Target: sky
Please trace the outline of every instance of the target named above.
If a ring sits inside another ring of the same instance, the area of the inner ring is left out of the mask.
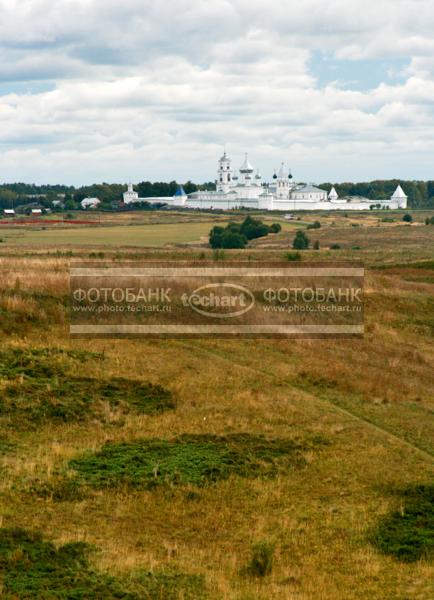
[[[292,169],[295,180],[314,182],[364,181],[378,178],[434,179],[434,0],[300,0],[291,3],[286,0],[41,0],[0,0],[0,182],[61,183],[79,185],[97,182],[157,181],[210,181],[216,178],[216,162],[225,148],[238,169],[247,151],[251,162],[268,181],[283,160]]]

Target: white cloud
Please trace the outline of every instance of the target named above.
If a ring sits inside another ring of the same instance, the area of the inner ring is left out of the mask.
[[[431,0],[379,0],[375,3],[358,0],[307,0],[289,5],[285,0],[170,0],[57,0],[0,0],[0,145],[2,152],[0,180],[63,181],[77,183],[104,180],[191,178],[198,181],[214,178],[214,163],[225,141],[231,153],[239,158],[246,148],[267,177],[282,158],[290,161],[296,176],[304,180],[333,180],[397,176],[403,178],[434,177],[429,166],[434,147],[433,101],[434,93],[433,39],[434,7]],[[408,59],[402,78],[389,78],[373,89],[354,90],[331,83],[320,87],[309,67],[309,59],[315,50],[353,62],[355,75],[360,60]],[[33,81],[48,82],[55,90],[25,93],[18,86]]]

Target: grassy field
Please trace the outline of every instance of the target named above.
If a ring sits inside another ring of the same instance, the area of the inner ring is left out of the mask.
[[[322,229],[307,231],[312,240],[320,240],[320,250],[303,252],[300,260],[350,258],[366,262],[365,338],[361,340],[70,340],[68,333],[69,256],[53,254],[53,248],[70,248],[74,255],[90,256],[96,243],[108,259],[118,253],[130,259],[212,257],[212,252],[196,242],[206,235],[213,218],[197,214],[198,222],[146,224],[34,231],[26,228],[19,239],[1,232],[0,328],[4,337],[0,352],[0,461],[0,596],[8,600],[49,598],[185,600],[203,598],[233,600],[431,600],[434,596],[434,348],[434,227],[422,225],[422,214],[412,226],[381,221],[373,214],[359,216],[305,215],[302,222],[286,223],[282,233],[259,240],[245,251],[227,251],[223,260],[253,257],[259,260],[282,259],[290,249],[294,228],[319,219]],[[188,244],[184,248],[144,249],[173,243]],[[71,595],[79,586],[83,595]]]
[[[123,246],[161,246],[198,241],[202,238],[206,239],[207,233],[213,225],[213,221],[192,221],[179,223],[131,225],[93,226],[82,227],[75,225],[67,227],[48,229],[26,227],[17,229],[7,228],[0,230],[4,243],[8,245],[31,246],[50,246],[61,247],[78,245],[95,246],[105,245],[114,247]]]
[[[113,248],[132,247],[158,247],[197,243],[206,245],[208,233],[212,226],[243,218],[235,212],[229,216],[195,212],[171,212],[157,211],[142,212],[116,213],[76,212],[72,214],[73,220],[93,221],[94,225],[49,224],[52,218],[59,218],[59,215],[51,215],[33,223],[20,225],[18,219],[15,225],[0,225],[0,238],[5,247],[43,248],[100,247],[104,246]],[[389,245],[394,251],[401,246],[401,242],[411,241],[417,246],[426,240],[430,241],[432,237],[423,225],[425,214],[422,210],[416,214],[415,223],[411,226],[402,222],[402,212],[387,211],[388,217],[384,217],[385,211],[379,213],[360,213],[353,215],[326,213],[320,215],[324,228],[312,232],[312,240],[318,240],[323,245],[329,243],[343,243],[347,246],[372,247],[377,239],[381,237],[382,246]],[[281,213],[271,214],[259,213],[258,217],[269,223],[280,222],[283,232],[288,234],[286,238],[273,236],[259,242],[260,247],[277,248],[291,244],[294,231],[298,228],[304,228],[318,219],[318,214],[302,214],[292,221],[287,221]],[[414,236],[414,228],[422,226],[418,236]],[[393,222],[384,222],[385,218]]]

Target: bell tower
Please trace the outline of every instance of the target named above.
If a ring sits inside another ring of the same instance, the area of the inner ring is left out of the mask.
[[[217,192],[227,193],[233,184],[233,172],[231,166],[231,160],[227,155],[225,150],[223,155],[218,162],[217,179],[216,186]]]

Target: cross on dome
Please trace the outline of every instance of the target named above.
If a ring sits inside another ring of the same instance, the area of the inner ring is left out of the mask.
[[[286,172],[285,166],[284,162],[282,162],[278,173],[278,177],[281,179],[285,178],[287,173]]]

